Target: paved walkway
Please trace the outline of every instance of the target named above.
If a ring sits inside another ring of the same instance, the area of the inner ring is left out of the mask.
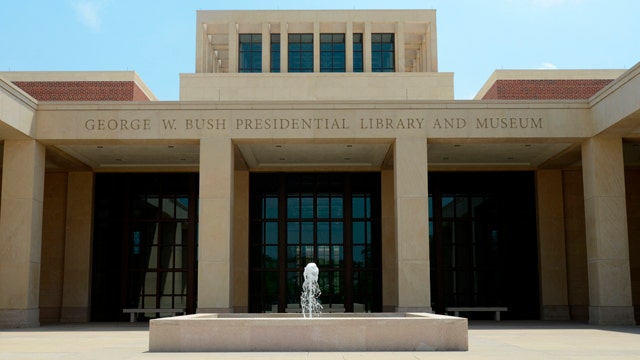
[[[455,359],[516,359],[520,360],[535,359],[640,359],[640,326],[612,327],[597,327],[575,322],[471,322],[469,332],[469,352],[367,352],[263,353],[148,353],[148,326],[143,323],[48,325],[33,329],[0,330],[0,359],[36,359],[40,360],[55,359],[127,359],[192,359],[257,360],[298,359],[321,360],[338,359],[353,360],[386,359],[390,360]]]

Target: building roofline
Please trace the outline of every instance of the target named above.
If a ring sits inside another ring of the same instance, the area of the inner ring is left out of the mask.
[[[19,81],[30,82],[40,81],[45,82],[68,81],[131,81],[135,83],[142,92],[152,101],[157,101],[156,97],[150,89],[135,71],[13,71],[9,72],[0,72],[0,76],[11,82],[15,82]]]
[[[4,90],[9,94],[15,98],[18,99],[28,106],[35,110],[38,103],[38,100],[34,98],[23,90],[17,86],[13,84],[11,80],[6,78],[3,73],[0,73],[0,88]]]
[[[596,69],[573,69],[569,70],[549,69],[533,69],[531,70],[495,70],[477,93],[473,100],[481,100],[496,82],[500,80],[583,80],[616,79],[628,70],[622,69],[608,69],[604,70]]]

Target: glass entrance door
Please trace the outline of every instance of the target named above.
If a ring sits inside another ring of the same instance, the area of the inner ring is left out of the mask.
[[[170,174],[101,173],[96,175],[95,212],[93,245],[91,317],[93,321],[120,321],[129,319],[129,315],[122,312],[123,308],[154,309],[180,308],[189,313],[195,313],[197,293],[197,208],[198,174],[192,173]],[[139,313],[139,318],[150,318],[158,316],[156,312]]]
[[[366,173],[358,174],[333,173],[327,174],[302,174],[252,174],[251,181],[250,275],[250,312],[293,312],[298,311],[303,269],[310,262],[315,262],[320,269],[319,282],[322,293],[320,299],[326,311],[381,311],[380,256],[379,175]]]
[[[538,266],[535,204],[533,172],[429,173],[429,214],[432,309],[439,313],[444,313],[446,307],[456,306],[465,307],[486,307],[501,306],[508,307],[508,312],[503,316],[508,319],[539,319]],[[492,313],[464,313],[474,319],[492,318]]]

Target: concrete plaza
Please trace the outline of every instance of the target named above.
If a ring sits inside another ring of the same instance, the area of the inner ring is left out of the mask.
[[[391,359],[395,360],[414,359],[589,359],[640,359],[640,326],[593,326],[576,322],[505,322],[471,322],[469,330],[469,352],[325,352],[303,353],[296,352],[284,353],[148,353],[148,323],[102,323],[55,325],[46,325],[39,328],[0,330],[0,359],[36,359],[40,360],[55,359],[232,359],[270,360],[279,359]]]

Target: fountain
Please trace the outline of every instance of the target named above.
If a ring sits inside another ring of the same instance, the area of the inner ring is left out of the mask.
[[[303,275],[304,279],[301,296],[301,305],[303,316],[306,318],[314,318],[314,314],[317,318],[320,315],[323,308],[318,299],[321,293],[318,281],[319,270],[316,264],[312,262],[306,265]]]
[[[197,314],[150,320],[149,332],[149,352],[174,352],[299,351],[468,351],[468,319],[428,313],[338,313],[320,317],[322,307],[317,298],[320,294],[318,283],[319,269],[313,262],[305,266],[301,306],[303,314],[286,313],[254,314],[229,313]]]

